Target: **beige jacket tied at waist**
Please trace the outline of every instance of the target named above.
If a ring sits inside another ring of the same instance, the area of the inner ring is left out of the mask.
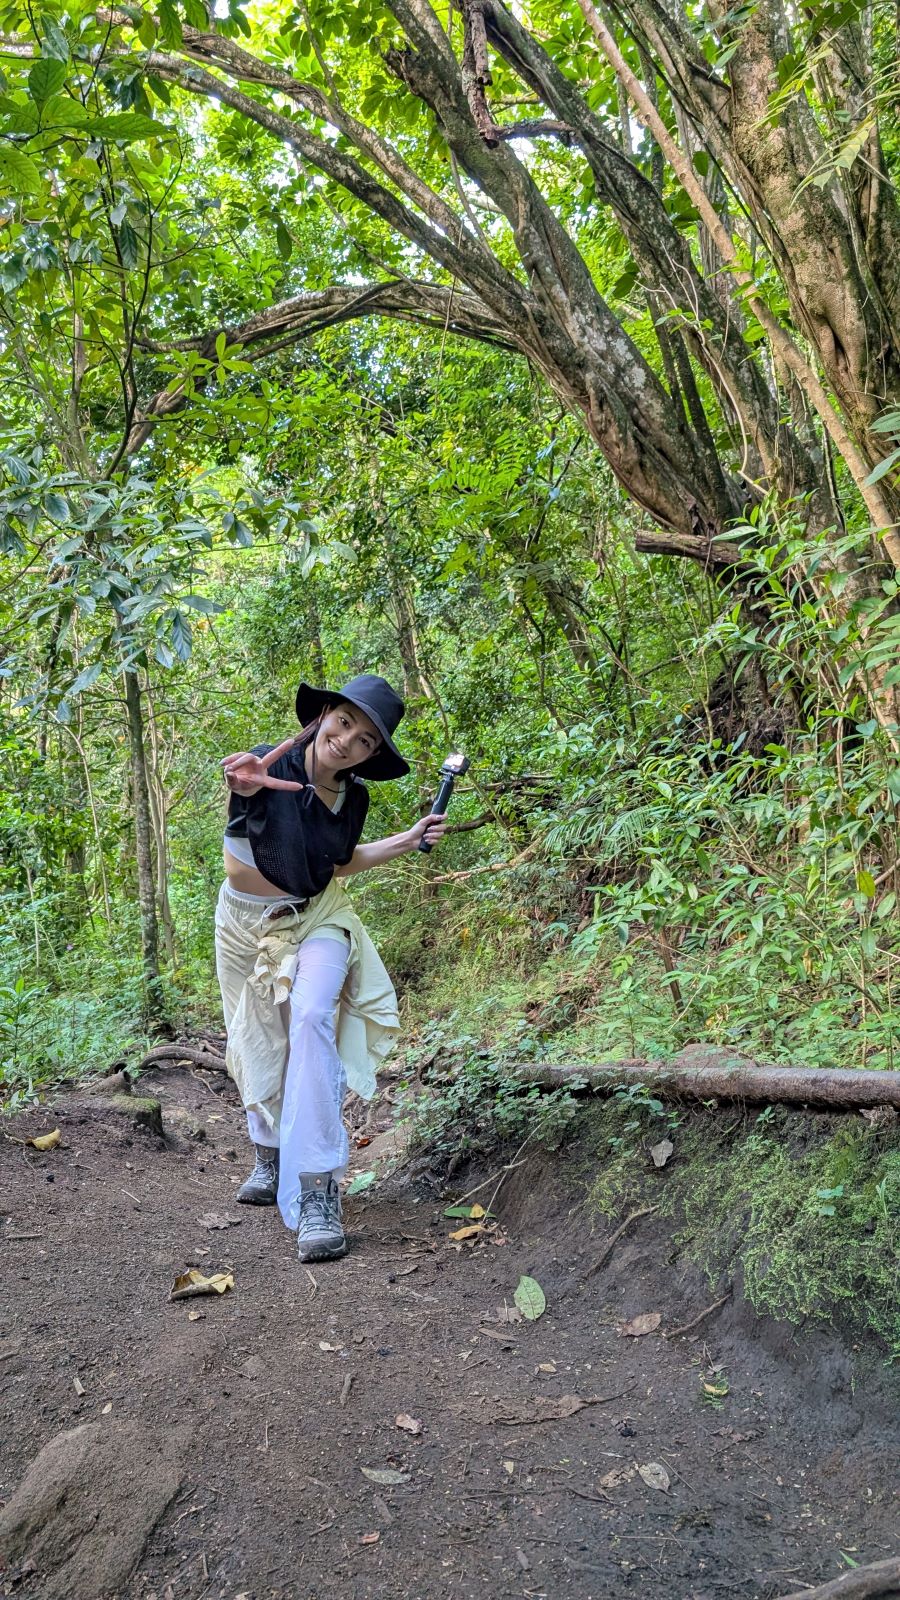
[[[397,1002],[392,983],[374,945],[351,905],[340,880],[333,880],[323,892],[311,900],[306,910],[272,920],[265,916],[265,908],[234,896],[223,883],[216,911],[217,962],[225,1000],[228,1037],[225,1061],[246,1109],[258,1111],[269,1126],[274,1125],[271,1105],[279,1103],[287,1059],[287,1003],[295,976],[300,944],[318,930],[340,928],[349,936],[350,952],[347,978],[339,1001],[335,1039],[349,1087],[366,1099],[375,1093],[377,1068],[393,1046],[400,1029]]]

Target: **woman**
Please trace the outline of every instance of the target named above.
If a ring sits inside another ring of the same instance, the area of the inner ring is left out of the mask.
[[[369,803],[365,782],[398,778],[410,770],[391,737],[405,712],[402,700],[383,678],[364,673],[334,692],[300,684],[295,705],[303,730],[297,738],[225,757],[222,766],[231,797],[224,841],[225,878],[216,910],[216,957],[228,1038],[226,1064],[240,1091],[257,1162],[235,1197],[241,1204],[278,1205],[286,1225],[297,1230],[300,1261],[332,1259],[345,1253],[338,1181],[348,1162],[348,1141],[341,1110],[347,1085],[366,1098],[374,1092],[376,1063],[388,1052],[399,1029],[395,995],[389,977],[338,879],[380,865],[444,835],[443,817],[431,814],[406,831],[368,844],[359,843]]]

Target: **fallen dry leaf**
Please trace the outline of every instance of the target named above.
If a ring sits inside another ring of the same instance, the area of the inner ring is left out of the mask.
[[[221,1230],[241,1225],[243,1218],[212,1212],[201,1215],[198,1219],[199,1224],[208,1230]]]
[[[511,1459],[504,1459],[502,1462],[503,1469],[510,1477],[515,1473],[515,1461]]]
[[[633,1478],[635,1469],[623,1465],[610,1470],[600,1478],[598,1487],[604,1490],[618,1487]]]
[[[483,1336],[505,1344],[511,1343],[515,1336],[514,1334],[489,1327],[481,1326],[478,1331]]]
[[[61,1138],[61,1133],[58,1128],[47,1134],[26,1139],[25,1143],[40,1151],[47,1151],[56,1147],[60,1144]]]
[[[379,1517],[385,1524],[389,1526],[393,1523],[395,1519],[386,1501],[378,1495],[373,1495],[373,1507]]]
[[[372,1531],[360,1536],[359,1543],[362,1545],[373,1545],[379,1542],[381,1536],[379,1531]]]
[[[343,1348],[343,1346],[337,1344],[333,1344],[323,1340],[319,1340],[319,1348],[324,1352],[328,1352],[339,1353]]]
[[[649,1152],[654,1164],[658,1168],[663,1168],[667,1163],[674,1151],[674,1145],[672,1141],[668,1139],[663,1139],[651,1148]]]
[[[378,1469],[366,1467],[361,1467],[361,1473],[371,1481],[382,1485],[393,1486],[405,1484],[411,1481],[411,1474],[393,1468]]]
[[[170,1300],[178,1300],[197,1295],[221,1294],[234,1287],[233,1272],[219,1272],[206,1277],[198,1270],[193,1268],[175,1278],[169,1296]]]
[[[640,1314],[628,1322],[619,1324],[618,1329],[619,1336],[632,1337],[640,1337],[655,1331],[660,1325],[662,1318],[661,1313],[657,1312]]]
[[[479,1404],[478,1419],[483,1422],[510,1425],[529,1425],[567,1419],[586,1407],[603,1403],[613,1397],[595,1396],[581,1397],[570,1394],[560,1397],[539,1396],[519,1401],[485,1401]]]
[[[555,1374],[557,1370],[557,1366],[555,1360],[538,1364],[535,1371],[545,1374]]]
[[[86,1392],[85,1388],[80,1379],[76,1375],[73,1379],[73,1385],[78,1396],[83,1397]]]
[[[405,1413],[401,1413],[396,1416],[395,1421],[395,1426],[400,1429],[414,1436],[420,1436],[423,1430],[423,1425],[421,1421]]]
[[[113,1408],[112,1402],[108,1402],[102,1407],[101,1415],[106,1415],[110,1414]]]
[[[477,1223],[465,1226],[450,1233],[449,1236],[450,1240],[458,1242],[475,1237],[484,1233],[484,1223]]]
[[[496,1320],[501,1323],[513,1324],[514,1323],[521,1323],[523,1319],[521,1311],[516,1307],[504,1303],[497,1311]]]
[[[196,1308],[189,1311],[188,1316],[188,1320],[193,1321],[204,1319],[206,1315],[205,1311]]]
[[[665,1467],[661,1463],[651,1462],[643,1465],[639,1465],[637,1469],[640,1476],[648,1487],[664,1492],[668,1491],[670,1484],[670,1477]]]

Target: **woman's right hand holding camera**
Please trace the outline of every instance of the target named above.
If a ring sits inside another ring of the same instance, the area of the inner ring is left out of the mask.
[[[298,791],[306,786],[298,782],[271,777],[268,770],[278,759],[295,746],[296,740],[292,737],[285,740],[266,755],[262,757],[251,752],[240,752],[229,755],[221,761],[225,782],[230,791],[245,797],[253,796],[262,788]]]

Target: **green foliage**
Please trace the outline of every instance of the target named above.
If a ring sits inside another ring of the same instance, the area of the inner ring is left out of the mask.
[[[106,928],[98,939],[89,925],[55,949],[47,940],[53,926],[52,907],[23,905],[15,912],[8,896],[0,948],[0,1111],[16,1111],[38,1097],[43,1089],[100,1070],[145,1041],[137,1022],[141,1008],[141,975],[134,958],[136,926],[121,926],[113,939]]]
[[[542,1055],[540,1041],[525,1023],[512,1023],[506,1035],[495,1033],[488,1020],[497,1007],[491,998],[467,1008],[465,1018],[457,1010],[422,1029],[414,1047],[405,1055],[410,1076],[399,1104],[410,1120],[412,1146],[424,1146],[432,1156],[474,1156],[491,1150],[498,1142],[527,1140],[553,1147],[557,1146],[576,1113],[576,1103],[570,1090],[545,1091],[517,1083],[509,1064]],[[480,1034],[468,1031],[473,1026],[482,1028]]]

